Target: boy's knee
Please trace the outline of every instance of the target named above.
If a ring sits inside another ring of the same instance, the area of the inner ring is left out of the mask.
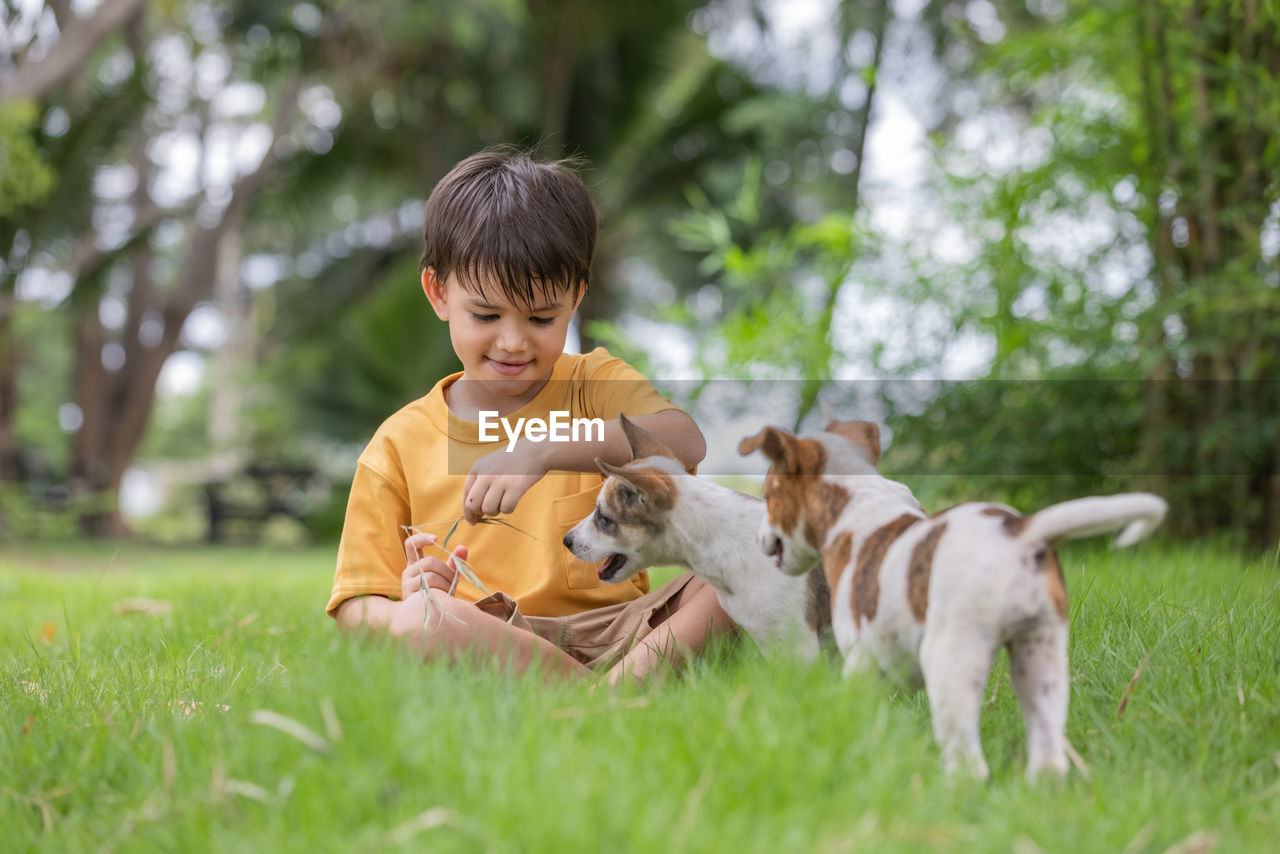
[[[466,645],[470,632],[468,617],[473,617],[476,611],[473,605],[436,591],[429,599],[424,592],[419,591],[403,601],[400,612],[390,626],[389,635],[395,641],[405,644],[425,657],[442,654],[451,654]]]

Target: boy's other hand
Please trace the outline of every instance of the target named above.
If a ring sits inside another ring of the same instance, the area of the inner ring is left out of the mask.
[[[446,563],[436,556],[423,556],[423,550],[437,541],[435,534],[413,534],[403,542],[408,563],[402,575],[402,599],[406,599],[421,590],[424,576],[428,587],[448,594],[454,585],[457,569],[452,556]],[[453,555],[465,561],[467,557],[467,546],[459,545],[453,551]]]
[[[542,478],[548,470],[545,459],[536,449],[536,445],[519,442],[511,452],[504,450],[496,451],[477,460],[468,473],[463,489],[463,514],[467,524],[474,525],[483,517],[512,513],[524,493]]]

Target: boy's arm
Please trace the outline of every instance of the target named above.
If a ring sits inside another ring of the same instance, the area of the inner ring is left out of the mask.
[[[601,458],[610,463],[621,464],[631,460],[630,447],[618,419],[604,422],[603,440],[559,442],[532,442],[521,436],[509,453],[504,447],[481,458],[470,470],[463,488],[463,510],[467,523],[474,524],[482,517],[512,512],[523,494],[546,473],[553,470],[587,472],[596,470],[596,459]],[[686,468],[693,468],[704,458],[706,450],[705,438],[689,414],[677,409],[629,417],[632,422],[661,441]]]
[[[348,629],[366,627],[381,632],[388,630],[401,603],[379,595],[364,595],[348,599],[341,603],[333,614],[338,626]]]
[[[631,459],[630,446],[624,434],[619,419],[604,422],[604,441],[555,443],[543,442],[536,446],[544,450],[550,462],[546,470],[585,471],[596,471],[595,458],[601,458],[612,464],[624,464]],[[706,451],[705,439],[693,419],[680,409],[671,409],[656,413],[628,417],[632,423],[654,436],[672,451],[685,468],[694,468],[704,459]]]

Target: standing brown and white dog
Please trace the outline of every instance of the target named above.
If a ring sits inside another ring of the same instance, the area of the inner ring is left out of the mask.
[[[905,486],[880,476],[874,467],[880,456],[878,427],[870,422],[832,422],[824,432],[804,439],[770,426],[739,444],[741,455],[762,450],[772,463],[763,488],[769,513],[759,532],[761,549],[787,574],[807,573],[820,559],[832,594],[832,627],[848,673],[876,661],[885,672],[927,692],[935,734],[948,772],[965,763],[979,780],[989,776],[979,737],[979,718],[984,688],[999,647],[1008,647],[1012,682],[1020,704],[1028,737],[1028,778],[1045,769],[1062,775],[1067,769],[1065,730],[1069,690],[1067,663],[1067,599],[1063,576],[1053,546],[1058,541],[1123,529],[1115,545],[1132,545],[1154,530],[1167,507],[1160,497],[1143,493],[1084,498],[1054,505],[1025,518],[1004,505],[969,502],[929,518]]]
[[[818,570],[801,579],[778,574],[771,559],[761,553],[755,535],[766,518],[764,501],[689,474],[661,442],[622,416],[620,420],[634,459],[621,467],[597,460],[598,467],[607,477],[597,499],[595,511],[570,530],[563,542],[581,561],[606,561],[599,571],[600,580],[616,584],[649,567],[674,564],[686,566],[715,589],[722,608],[763,651],[788,648],[803,660],[813,660],[819,652],[820,638],[829,633],[830,614],[824,576]]]

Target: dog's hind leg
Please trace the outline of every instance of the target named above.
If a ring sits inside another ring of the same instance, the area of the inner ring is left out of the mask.
[[[1058,776],[1066,775],[1067,767],[1065,732],[1069,694],[1069,678],[1067,660],[1067,629],[1065,621],[1041,626],[1009,643],[1011,681],[1019,700],[1026,731],[1028,750],[1027,777],[1033,780],[1044,768]]]
[[[876,665],[876,661],[861,639],[857,639],[845,653],[842,668],[842,676],[847,679],[855,674],[867,672],[874,669]]]
[[[990,773],[981,746],[979,723],[983,694],[995,656],[996,649],[988,637],[967,633],[939,632],[926,630],[921,646],[920,662],[930,706],[935,737],[942,751],[945,770],[949,775],[966,766],[976,779],[985,781]]]

